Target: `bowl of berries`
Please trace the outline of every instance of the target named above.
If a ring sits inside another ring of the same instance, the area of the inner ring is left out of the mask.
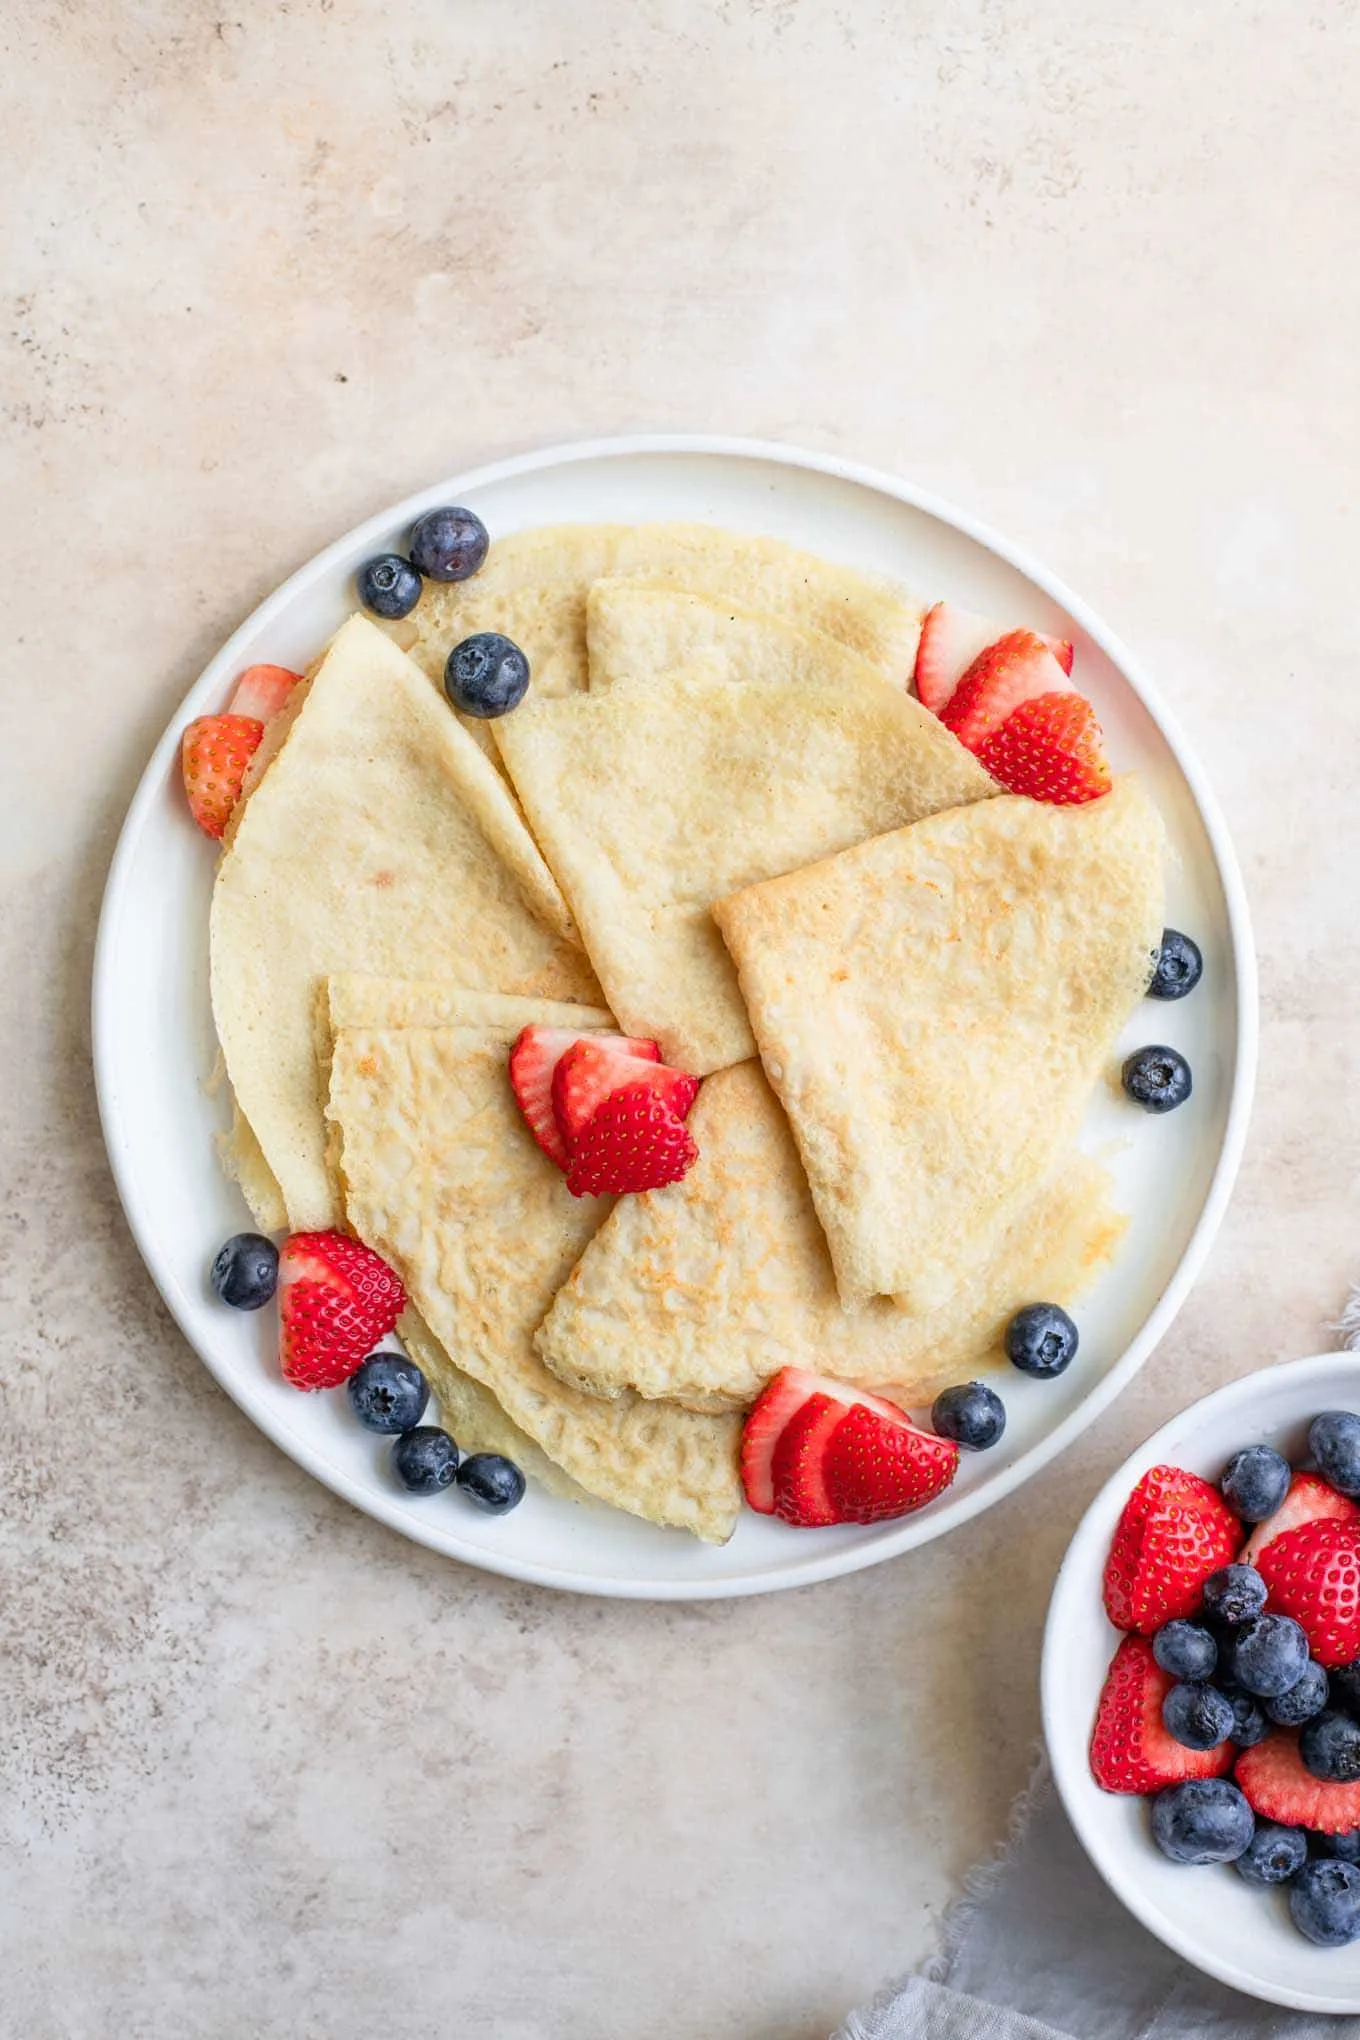
[[[1057,1786],[1077,1834],[1104,1880],[1144,1925],[1192,1964],[1242,1992],[1290,2008],[1339,2014],[1360,2012],[1360,1354],[1336,1353],[1276,1366],[1236,1382],[1184,1411],[1136,1452],[1097,1495],[1076,1533],[1055,1584],[1043,1642],[1043,1726]]]

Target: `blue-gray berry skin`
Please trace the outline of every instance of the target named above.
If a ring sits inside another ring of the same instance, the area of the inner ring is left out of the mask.
[[[1311,1775],[1327,1783],[1350,1784],[1360,1780],[1360,1726],[1350,1716],[1335,1709],[1328,1709],[1314,1716],[1301,1730],[1298,1747],[1300,1760]]]
[[[1187,995],[1199,982],[1203,969],[1202,953],[1194,941],[1179,931],[1168,928],[1163,931],[1162,940],[1147,996],[1163,1000],[1177,1000]]]
[[[1308,1858],[1308,1838],[1305,1829],[1258,1820],[1250,1842],[1236,1861],[1236,1869],[1249,1884],[1268,1887],[1287,1883],[1296,1875]]]
[[[1314,1840],[1317,1852],[1325,1856],[1331,1856],[1350,1863],[1360,1863],[1360,1828],[1335,1835],[1315,1835]]]
[[[1329,1675],[1333,1703],[1360,1719],[1360,1658],[1349,1664],[1333,1669]]]
[[[447,1489],[455,1481],[458,1470],[458,1449],[452,1437],[439,1427],[425,1426],[407,1431],[396,1439],[392,1451],[392,1467],[397,1480],[409,1493],[425,1496]]]
[[[1173,1677],[1183,1681],[1202,1681],[1211,1679],[1218,1662],[1218,1645],[1210,1631],[1201,1624],[1185,1619],[1176,1619],[1164,1625],[1153,1637],[1153,1653],[1158,1665]]]
[[[386,620],[399,620],[409,615],[419,601],[423,584],[421,576],[408,560],[397,554],[390,553],[376,556],[363,563],[356,576],[356,591],[362,604],[372,613]]]
[[[1316,1416],[1310,1425],[1308,1435],[1309,1448],[1324,1479],[1341,1493],[1352,1498],[1360,1496],[1360,1415],[1349,1411],[1327,1411]]]
[[[277,1286],[278,1250],[267,1237],[258,1233],[248,1232],[233,1236],[220,1248],[213,1262],[210,1275],[211,1285],[219,1299],[233,1308],[251,1311],[260,1309],[274,1298]]]
[[[1130,1099],[1151,1113],[1162,1114],[1177,1108],[1191,1096],[1193,1085],[1192,1075],[1188,1062],[1180,1052],[1166,1045],[1151,1045],[1135,1052],[1125,1061],[1121,1074],[1123,1088]]]
[[[487,1513],[501,1515],[516,1507],[523,1498],[526,1488],[525,1477],[517,1465],[505,1456],[491,1453],[477,1453],[469,1456],[459,1468],[457,1482],[460,1491]]]
[[[1237,1687],[1221,1687],[1234,1711],[1234,1724],[1229,1737],[1238,1748],[1250,1748],[1265,1740],[1271,1732],[1271,1725],[1260,1702],[1253,1696]]]
[[[1041,1302],[1024,1307],[1010,1321],[1005,1332],[1005,1351],[1012,1365],[1034,1378],[1045,1379],[1053,1378],[1065,1371],[1078,1350],[1079,1336],[1075,1323],[1065,1310],[1054,1304]]]
[[[367,1357],[347,1383],[349,1400],[355,1416],[365,1427],[380,1434],[397,1435],[417,1427],[429,1401],[429,1387],[420,1368],[406,1356],[395,1352],[380,1352]]]
[[[1317,1661],[1311,1661],[1299,1681],[1285,1692],[1264,1702],[1265,1710],[1272,1722],[1284,1727],[1300,1727],[1326,1708],[1330,1695],[1328,1673]]]
[[[452,705],[462,713],[483,720],[496,719],[518,707],[528,689],[531,673],[526,655],[512,640],[497,632],[480,632],[462,641],[449,653],[445,674],[445,690]]]
[[[1261,1699],[1272,1699],[1286,1692],[1303,1676],[1310,1657],[1307,1639],[1300,1625],[1289,1617],[1265,1613],[1241,1627],[1231,1638],[1225,1676],[1234,1684]]]
[[[1335,1858],[1319,1858],[1302,1866],[1289,1889],[1290,1915],[1297,1930],[1311,1942],[1322,1947],[1342,1947],[1360,1938],[1360,1866]]]
[[[1253,1566],[1235,1562],[1219,1568],[1208,1577],[1202,1589],[1203,1606],[1207,1616],[1216,1621],[1234,1626],[1247,1622],[1263,1612],[1267,1598],[1267,1588],[1264,1579]]]
[[[1289,1462],[1274,1448],[1263,1444],[1246,1447],[1232,1456],[1221,1477],[1220,1488],[1229,1506],[1243,1522],[1257,1523],[1274,1514],[1286,1497],[1293,1476]]]
[[[485,526],[475,513],[463,507],[444,506],[427,511],[412,528],[409,551],[412,564],[421,575],[440,582],[459,582],[476,573],[484,562],[489,546],[489,536]]]
[[[1171,1737],[1185,1748],[1205,1752],[1217,1747],[1229,1738],[1236,1720],[1233,1706],[1221,1692],[1205,1682],[1183,1682],[1172,1687],[1165,1697],[1162,1707],[1163,1723]]]
[[[947,1388],[938,1396],[932,1408],[932,1426],[937,1434],[950,1439],[969,1450],[986,1450],[998,1443],[1005,1430],[1006,1412],[1001,1398],[986,1384],[975,1381]]]
[[[1253,1813],[1240,1788],[1226,1779],[1190,1780],[1159,1792],[1152,1803],[1152,1832],[1158,1847],[1174,1862],[1195,1865],[1236,1861],[1251,1842],[1255,1824]]]

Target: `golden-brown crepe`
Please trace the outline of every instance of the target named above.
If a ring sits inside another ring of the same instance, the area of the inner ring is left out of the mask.
[[[621,682],[655,684],[684,669],[735,682],[763,681],[844,686],[885,685],[906,693],[904,678],[887,679],[879,665],[825,632],[743,607],[720,597],[655,582],[616,578],[594,582],[586,602],[590,691],[600,693]]]
[[[1003,1233],[1073,1141],[1103,1061],[1147,985],[1162,926],[1164,837],[1160,818],[1131,776],[1095,803],[1065,808],[1009,796],[939,815],[722,900],[713,911],[735,962],[766,1072],[789,1117],[846,1305],[889,1294],[915,1312],[938,1309],[995,1251]]]

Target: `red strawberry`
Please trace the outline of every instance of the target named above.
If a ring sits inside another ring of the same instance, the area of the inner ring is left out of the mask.
[[[1262,1554],[1278,1537],[1308,1522],[1329,1519],[1360,1524],[1360,1506],[1340,1494],[1315,1473],[1296,1473],[1283,1503],[1273,1515],[1256,1526],[1239,1556],[1242,1563],[1258,1565]]]
[[[1306,1632],[1312,1655],[1328,1669],[1347,1664],[1360,1655],[1360,1526],[1348,1521],[1321,1518],[1285,1532],[1270,1543],[1260,1557],[1259,1569],[1269,1591],[1269,1609],[1294,1618]]]
[[[1322,1782],[1307,1771],[1298,1752],[1298,1732],[1278,1731],[1262,1742],[1238,1754],[1235,1778],[1256,1815],[1283,1825],[1301,1826],[1328,1835],[1348,1833],[1360,1826],[1360,1783],[1342,1784]]]
[[[899,1414],[892,1422],[862,1405],[850,1411],[831,1435],[824,1457],[823,1478],[838,1521],[869,1523],[899,1517],[925,1506],[953,1482],[959,1464],[959,1447],[955,1442],[916,1427]]]
[[[841,1521],[824,1479],[825,1455],[832,1435],[849,1415],[840,1397],[815,1392],[789,1420],[774,1446],[771,1470],[773,1479],[774,1511],[783,1521],[798,1527],[823,1527]]]
[[[640,1084],[654,1091],[682,1121],[687,1116],[699,1089],[699,1079],[652,1059],[631,1055],[587,1037],[575,1042],[559,1059],[552,1076],[552,1106],[566,1148],[569,1152],[603,1101],[626,1084]]]
[[[936,603],[924,617],[915,668],[916,691],[924,706],[939,714],[978,655],[1006,634],[1004,627],[946,602]],[[1071,642],[1036,633],[1067,675],[1071,673],[1074,653]]]
[[[263,735],[263,725],[257,718],[228,714],[196,718],[184,730],[181,755],[183,779],[191,813],[198,826],[213,838],[221,838],[240,794],[247,766]]]
[[[1118,1521],[1104,1576],[1104,1604],[1113,1626],[1150,1635],[1170,1619],[1189,1616],[1198,1608],[1203,1583],[1210,1573],[1232,1560],[1241,1528],[1216,1489],[1203,1478],[1172,1466],[1157,1466],[1147,1472],[1133,1490]]]
[[[268,722],[284,705],[302,675],[277,665],[261,664],[250,667],[241,675],[229,705],[229,713],[255,718],[262,723]]]
[[[769,1382],[747,1416],[742,1438],[741,1465],[743,1484],[749,1507],[763,1514],[775,1513],[773,1456],[780,1437],[795,1414],[817,1396],[837,1401],[843,1409],[859,1404],[876,1411],[887,1420],[908,1423],[898,1406],[850,1386],[796,1367],[785,1367]]]
[[[628,1084],[605,1099],[586,1126],[571,1153],[566,1185],[573,1196],[634,1193],[661,1188],[682,1179],[698,1158],[698,1148],[683,1122],[647,1084]]]
[[[586,1038],[598,1047],[651,1062],[659,1062],[661,1052],[655,1042],[613,1034],[584,1035],[574,1030],[531,1025],[523,1029],[512,1046],[509,1059],[509,1079],[517,1101],[536,1143],[565,1173],[570,1157],[553,1109],[552,1086],[555,1068],[567,1051]]]
[[[1128,1636],[1121,1640],[1107,1672],[1090,1745],[1090,1766],[1098,1786],[1111,1793],[1148,1794],[1188,1779],[1223,1776],[1232,1766],[1235,1747],[1228,1741],[1210,1751],[1193,1751],[1176,1742],[1163,1725],[1162,1703],[1176,1681],[1156,1664],[1151,1644],[1141,1636]]]
[[[981,744],[976,753],[979,763],[1008,791],[1053,804],[1081,804],[1108,793],[1112,779],[1103,750],[1100,729],[1091,704],[1078,693],[1053,691],[1025,701]]]
[[[983,650],[966,672],[939,717],[969,751],[978,752],[985,740],[1001,727],[1022,703],[1047,694],[1072,692],[1069,681],[1050,650],[1034,632],[1019,630],[1010,632]]]
[[[407,1301],[403,1285],[382,1258],[360,1242],[336,1231],[296,1233],[285,1242],[279,1257],[280,1366],[285,1379],[300,1389],[329,1388],[345,1382],[379,1341],[391,1332]]]

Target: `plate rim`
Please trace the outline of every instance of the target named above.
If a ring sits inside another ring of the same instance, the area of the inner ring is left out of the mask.
[[[1255,949],[1244,882],[1219,803],[1173,713],[1122,642],[1061,579],[986,523],[916,484],[867,464],[792,444],[729,435],[638,433],[566,442],[489,462],[427,485],[347,529],[291,573],[247,614],[205,665],[156,742],[121,824],[103,893],[92,969],[92,1057],[102,1136],[124,1215],[152,1280],[190,1348],[246,1416],[308,1473],[353,1505],[427,1548],[505,1578],[605,1598],[668,1601],[726,1599],[808,1585],[865,1569],[956,1529],[1004,1499],[1050,1464],[1115,1401],[1165,1336],[1198,1276],[1225,1214],[1244,1150],[1256,1073],[1259,1027]],[[196,697],[230,667],[240,647],[363,541],[379,539],[435,502],[549,468],[631,457],[668,455],[772,463],[846,482],[894,500],[958,532],[1022,575],[1067,613],[1113,664],[1158,728],[1194,801],[1223,890],[1236,1002],[1236,1049],[1222,1142],[1198,1217],[1175,1271],[1133,1340],[1076,1409],[985,1488],[959,1497],[946,1510],[906,1519],[896,1532],[767,1573],[691,1581],[592,1576],[463,1543],[455,1531],[412,1524],[388,1501],[325,1460],[301,1434],[244,1402],[230,1376],[199,1346],[186,1321],[187,1295],[160,1254],[143,1213],[119,1112],[111,1046],[116,927],[142,832]]]

